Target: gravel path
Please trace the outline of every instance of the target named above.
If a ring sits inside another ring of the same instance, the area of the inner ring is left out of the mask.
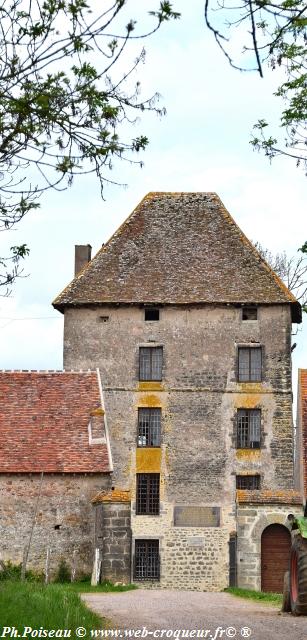
[[[295,617],[288,614],[280,614],[277,608],[252,601],[238,598],[226,593],[213,593],[201,592],[139,589],[122,593],[94,594],[83,594],[82,598],[91,609],[112,621],[114,628],[123,629],[138,629],[143,630],[145,626],[149,631],[160,630],[203,630],[203,636],[195,634],[190,637],[194,638],[201,637],[213,640],[232,638],[240,639],[246,637],[252,640],[307,640],[307,617]],[[155,636],[149,633],[146,640],[151,640],[155,637],[164,640],[168,638],[178,638],[178,635],[167,636],[166,632]],[[142,639],[146,637],[144,631],[137,636]],[[120,637],[126,638],[123,632]],[[245,631],[246,626],[250,629]]]

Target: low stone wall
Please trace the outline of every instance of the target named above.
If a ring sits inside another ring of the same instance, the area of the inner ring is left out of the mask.
[[[114,583],[118,582],[126,584],[131,582],[131,514],[130,503],[115,503],[105,502],[96,505],[95,546],[100,550],[101,566],[101,581],[107,580]]]
[[[36,522],[33,533],[27,567],[37,571],[45,571],[47,549],[50,549],[50,577],[55,575],[61,559],[64,558],[68,565],[76,571],[76,575],[91,574],[93,565],[94,513],[91,501],[98,491],[109,486],[109,476],[100,474],[48,474],[44,476],[40,492],[41,478],[40,474],[0,474],[0,556],[2,560],[17,564],[22,562],[24,550],[29,541],[37,500],[38,504]]]

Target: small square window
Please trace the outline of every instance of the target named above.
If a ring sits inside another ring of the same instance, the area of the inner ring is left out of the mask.
[[[145,308],[145,321],[159,321],[159,316],[160,310],[157,308],[152,308],[148,307],[150,308]]]
[[[140,347],[139,356],[139,380],[144,381],[162,381],[162,371],[163,351],[162,347]]]
[[[238,347],[238,382],[260,382],[262,379],[262,350],[261,346],[255,346],[250,347]]]
[[[243,307],[242,310],[242,320],[244,321],[248,320],[252,321],[256,321],[257,319],[257,307],[253,306],[248,306],[250,307]]]
[[[139,581],[144,580],[160,580],[160,569],[159,546],[159,540],[135,540],[135,547],[134,570],[134,579]]]
[[[236,478],[236,488],[240,490],[260,490],[260,475],[237,475]]]

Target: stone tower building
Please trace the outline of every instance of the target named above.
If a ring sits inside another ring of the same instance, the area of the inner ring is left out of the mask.
[[[300,305],[243,234],[215,193],[149,193],[120,228],[56,299],[53,306],[65,314],[64,345],[64,369],[100,369],[113,462],[112,491],[103,491],[96,496],[96,549],[101,561],[103,578],[143,581],[149,585],[219,591],[230,583],[245,587],[269,590],[279,590],[289,538],[286,522],[288,512],[301,512],[301,495],[294,490],[291,366],[291,322],[301,322]]]

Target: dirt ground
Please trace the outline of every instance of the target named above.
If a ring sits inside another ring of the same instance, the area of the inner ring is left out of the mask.
[[[140,589],[123,593],[93,594],[83,594],[82,598],[91,609],[112,621],[112,626],[121,630],[120,638],[127,637],[123,630],[130,629],[141,631],[135,635],[130,633],[129,636],[148,640],[159,639],[166,640],[170,638],[206,638],[210,640],[217,640],[221,638],[249,638],[253,640],[307,640],[307,617],[295,617],[288,614],[281,614],[277,608],[270,605],[260,604],[224,593],[209,593],[185,591],[155,590]],[[191,635],[179,635],[179,630],[192,631]]]

